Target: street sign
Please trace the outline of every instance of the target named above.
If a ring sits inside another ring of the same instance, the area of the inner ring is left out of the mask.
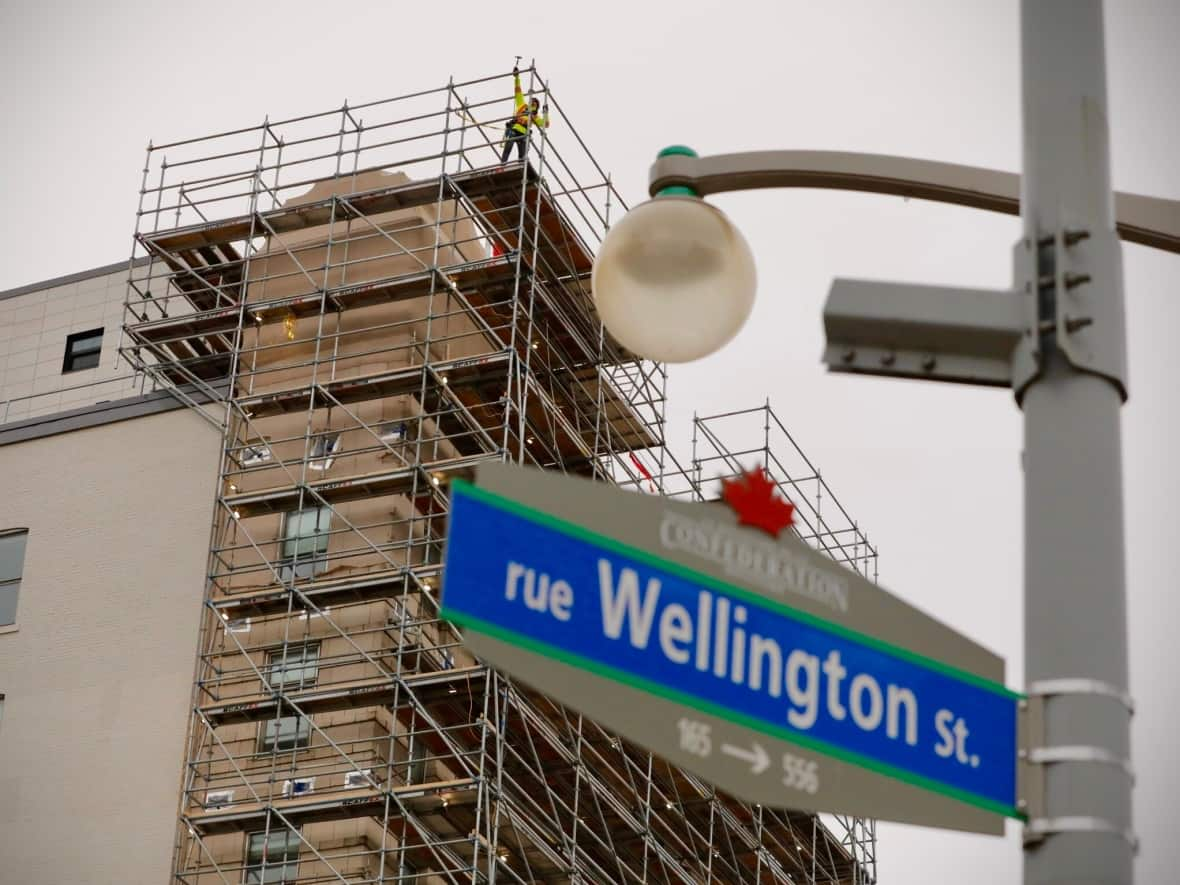
[[[1003,816],[1020,817],[1016,802],[1018,695],[1003,687],[1003,660],[814,550],[788,531],[778,540],[738,524],[734,513],[722,505],[688,503],[623,491],[607,485],[506,464],[481,465],[474,484],[454,482],[442,600],[444,616],[464,627],[464,644],[490,663],[743,800],[772,806],[841,813],[984,833],[1003,833]]]

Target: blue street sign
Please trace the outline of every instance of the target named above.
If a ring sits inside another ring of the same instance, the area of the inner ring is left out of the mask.
[[[617,698],[622,690],[639,704],[660,701],[677,705],[676,727],[667,727],[667,744],[648,747],[662,756],[676,750],[727,790],[725,771],[733,770],[746,780],[771,768],[760,740],[784,742],[801,775],[783,777],[777,766],[772,771],[781,805],[823,805],[822,769],[858,769],[878,776],[877,788],[899,784],[995,814],[1020,817],[1016,807],[1017,694],[984,677],[848,627],[837,616],[825,617],[761,590],[715,576],[484,489],[457,481],[453,487],[443,595],[444,616],[466,628],[466,633],[499,641],[488,648],[516,647],[528,657],[497,663],[545,691],[539,665],[546,658],[606,681]],[[703,753],[695,715],[742,728],[743,741],[719,742]],[[608,726],[628,736],[628,712],[603,701],[593,704]],[[825,560],[826,572],[794,576],[824,597],[825,576],[847,569]],[[845,783],[835,809],[846,810],[857,802]],[[617,491],[624,506],[640,497]],[[579,697],[557,697],[580,710]],[[937,815],[922,814],[922,822],[935,822]]]

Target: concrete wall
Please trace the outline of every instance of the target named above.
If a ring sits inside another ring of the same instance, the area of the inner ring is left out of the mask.
[[[0,731],[0,881],[30,883],[70,882],[165,882],[169,879],[176,822],[178,775],[183,754],[220,441],[212,427],[184,409],[0,447],[0,528],[29,527],[28,543],[15,627],[0,633],[0,693],[6,695]]]
[[[117,358],[127,284],[127,264],[100,269],[88,274],[80,274],[40,286],[0,293],[0,424],[132,395],[137,387],[129,366]],[[99,367],[62,373],[67,335],[103,327],[104,331]]]

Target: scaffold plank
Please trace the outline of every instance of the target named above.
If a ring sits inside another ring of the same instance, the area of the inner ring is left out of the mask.
[[[128,325],[128,333],[141,343],[168,341],[235,332],[239,326],[264,325],[283,322],[290,314],[300,318],[317,315],[325,310],[349,310],[426,296],[432,292],[456,289],[462,293],[479,292],[490,301],[496,289],[514,280],[516,271],[514,264],[506,256],[438,268],[438,273],[428,270],[351,285],[332,287],[325,290],[281,298],[248,302],[244,310],[238,305],[156,319]]]
[[[451,689],[457,684],[469,686],[486,678],[487,668],[479,665],[417,673],[395,674],[331,685],[321,685],[293,691],[261,693],[222,703],[209,704],[201,707],[202,714],[214,727],[232,723],[266,721],[298,708],[305,716],[352,708],[394,704],[399,690],[412,692],[415,700],[424,706],[452,695]]]
[[[240,519],[271,513],[282,513],[297,509],[303,490],[311,493],[311,498],[333,503],[392,495],[404,495],[413,491],[415,482],[433,473],[449,477],[456,475],[465,476],[479,463],[497,455],[484,455],[444,459],[388,471],[380,471],[308,483],[303,486],[284,486],[263,491],[226,496],[222,499],[227,507]],[[428,479],[422,489],[424,493],[429,486]]]
[[[295,589],[269,589],[236,594],[211,600],[208,604],[229,621],[247,617],[265,617],[289,613],[299,615],[305,612],[303,597],[322,610],[345,605],[370,602],[380,599],[400,596],[415,589],[426,582],[437,582],[442,566],[418,564],[401,569],[385,571],[343,581],[299,583]]]
[[[430,363],[429,367],[418,365],[392,371],[320,383],[314,383],[272,392],[237,398],[237,405],[252,418],[306,410],[314,396],[317,407],[325,408],[337,403],[346,404],[382,398],[420,394],[429,371],[447,379],[447,386],[455,388],[482,383],[504,375],[510,355],[507,351]],[[436,382],[429,380],[428,385],[438,386]]]
[[[417,813],[427,813],[443,807],[444,797],[447,805],[475,802],[479,782],[471,777],[392,787],[391,789],[358,788],[318,794],[314,793],[291,798],[276,798],[269,802],[245,802],[209,810],[191,811],[183,815],[185,822],[201,835],[239,832],[264,828],[273,809],[295,825],[388,814],[392,817],[400,817],[398,802]]]
[[[440,193],[440,181],[435,177],[357,193],[345,193],[315,201],[259,212],[256,217],[265,221],[265,228],[280,234],[326,225],[341,217],[337,204],[345,199],[357,214],[368,216],[423,206],[438,201]],[[255,216],[243,215],[232,218],[201,223],[159,232],[141,233],[139,239],[160,253],[171,253],[212,245],[231,244],[245,240],[258,231]],[[521,164],[517,162],[503,166],[490,166],[447,175],[447,181],[453,187],[460,188],[464,194],[481,196],[507,191],[518,191],[522,178]],[[536,172],[530,167],[527,173],[530,180],[535,180]]]

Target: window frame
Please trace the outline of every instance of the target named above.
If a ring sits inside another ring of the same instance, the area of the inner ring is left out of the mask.
[[[306,688],[317,684],[320,663],[321,641],[312,642],[295,642],[267,650],[265,675],[268,688],[272,690],[285,690]],[[276,674],[282,674],[282,678],[279,682],[274,678]],[[309,651],[313,656],[308,659]],[[292,678],[297,674],[299,678]]]
[[[0,543],[9,538],[20,537],[24,539],[19,549],[19,555],[14,573],[15,577],[4,577],[5,572],[0,571],[0,597],[9,592],[13,594],[11,621],[4,621],[3,608],[0,604],[0,629],[15,627],[18,623],[17,617],[19,605],[20,594],[27,555],[27,549],[29,530],[26,526],[9,529],[0,530]]]
[[[287,582],[293,577],[297,580],[309,580],[327,569],[331,527],[332,509],[327,506],[313,506],[283,513],[278,562],[281,581]],[[315,512],[315,525],[310,534],[290,534],[291,519]],[[310,552],[302,549],[308,542],[312,542]]]
[[[268,462],[273,458],[269,446],[265,441],[245,444],[240,451],[238,459],[240,466],[245,469],[259,466]]]
[[[288,752],[297,750],[306,749],[311,746],[311,737],[312,731],[310,719],[306,716],[298,714],[269,718],[260,722],[258,741],[258,753]],[[283,727],[281,723],[295,721],[295,726],[292,734],[293,740],[289,743],[283,743]],[[274,740],[271,742],[271,723],[278,723],[274,731]]]
[[[326,431],[313,437],[309,451],[307,465],[308,469],[320,472],[326,472],[332,467],[342,447],[342,432]]]
[[[243,880],[246,885],[264,885],[264,883],[280,883],[293,882],[298,879],[298,870],[303,844],[299,831],[283,826],[271,829],[246,833],[243,868]],[[272,848],[270,842],[280,835],[283,839],[281,861],[273,864],[268,855]]]
[[[102,346],[106,326],[94,329],[68,334],[62,364],[62,374],[98,368],[101,362]],[[77,344],[91,338],[97,338],[97,346],[76,352],[74,348]],[[93,364],[80,365],[76,363],[94,356]]]

